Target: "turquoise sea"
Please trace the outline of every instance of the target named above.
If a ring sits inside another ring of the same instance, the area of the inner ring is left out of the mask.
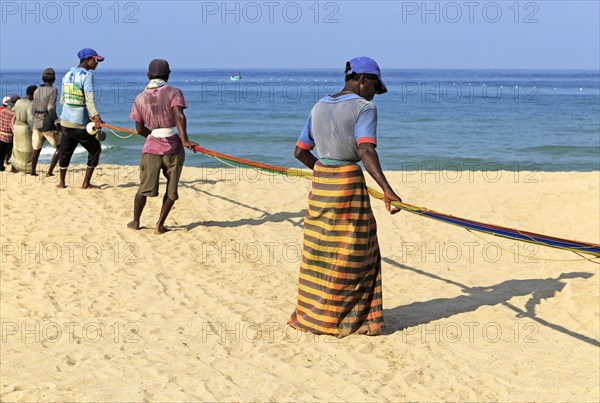
[[[378,149],[384,170],[491,170],[600,171],[600,75],[599,71],[551,70],[388,70],[382,74],[390,93],[374,97],[379,110]],[[204,147],[220,152],[267,163],[289,166],[298,166],[292,155],[295,143],[313,104],[324,95],[335,92],[343,86],[343,72],[331,69],[275,70],[243,70],[240,82],[228,79],[237,70],[174,70],[169,84],[181,88],[189,104],[186,113],[190,137]],[[98,108],[106,123],[131,128],[135,126],[128,116],[136,95],[143,90],[147,80],[145,70],[108,70],[101,65],[95,73]],[[144,138],[137,136],[122,140],[108,133],[100,163],[137,165]],[[24,94],[26,86],[40,83],[40,71],[1,71],[0,76],[1,95]],[[190,166],[207,165],[207,157],[189,155],[185,163]],[[85,162],[85,153],[81,148],[72,162]],[[48,161],[52,151],[44,149],[41,163]],[[57,69],[57,77],[62,77],[66,70]]]

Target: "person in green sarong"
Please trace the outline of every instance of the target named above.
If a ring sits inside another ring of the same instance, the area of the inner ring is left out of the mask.
[[[15,103],[14,111],[15,115],[15,122],[13,132],[12,167],[12,172],[20,172],[31,173],[32,155],[32,136],[34,120],[33,105],[33,95],[38,86],[32,85],[26,88],[26,97],[19,100]]]

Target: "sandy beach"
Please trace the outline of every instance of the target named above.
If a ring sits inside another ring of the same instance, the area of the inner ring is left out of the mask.
[[[57,179],[1,172],[0,195],[1,244],[0,301],[1,340],[0,401],[573,401],[600,400],[600,267],[572,253],[483,235],[407,213],[389,216],[382,202],[372,199],[383,260],[384,334],[378,337],[352,336],[342,339],[301,333],[285,325],[296,303],[303,220],[310,181],[232,168],[217,168],[184,168],[179,198],[166,224],[173,231],[161,236],[153,235],[161,198],[149,199],[142,218],[143,230],[128,230],[138,179],[137,166],[101,166],[93,180],[103,190],[81,190],[84,166],[71,167],[65,191],[56,189]],[[600,239],[600,189],[599,172],[387,172],[390,183],[405,202],[467,218],[565,238],[598,243]]]

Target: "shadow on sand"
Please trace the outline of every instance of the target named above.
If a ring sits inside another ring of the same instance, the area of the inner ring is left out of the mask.
[[[503,305],[515,312],[519,318],[528,318],[542,325],[600,348],[600,341],[567,329],[561,325],[552,323],[536,316],[535,308],[544,299],[551,298],[558,292],[562,291],[566,284],[564,280],[580,278],[585,279],[591,278],[594,274],[583,272],[575,272],[563,273],[557,278],[516,280],[508,280],[495,285],[483,287],[470,287],[425,271],[402,264],[388,258],[383,258],[382,261],[402,270],[407,270],[437,280],[460,287],[465,295],[449,298],[441,298],[420,302],[416,302],[406,305],[384,310],[386,321],[383,334],[391,334],[409,327],[421,325],[462,313],[474,311],[483,306]],[[514,297],[519,297],[531,295],[525,306],[525,311],[507,302]]]

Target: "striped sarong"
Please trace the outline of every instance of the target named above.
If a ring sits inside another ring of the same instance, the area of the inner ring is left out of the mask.
[[[300,268],[297,307],[287,323],[295,328],[317,334],[327,334],[343,337],[353,333],[372,335],[380,334],[383,326],[381,271],[381,260],[377,236],[377,230],[363,173],[359,165],[325,166],[317,162],[313,171],[312,190],[308,198],[309,206],[304,223],[304,237],[302,261]]]
[[[18,172],[31,173],[32,163],[32,133],[28,125],[25,123],[16,121],[14,126],[13,135],[12,163],[12,167],[16,169]]]

